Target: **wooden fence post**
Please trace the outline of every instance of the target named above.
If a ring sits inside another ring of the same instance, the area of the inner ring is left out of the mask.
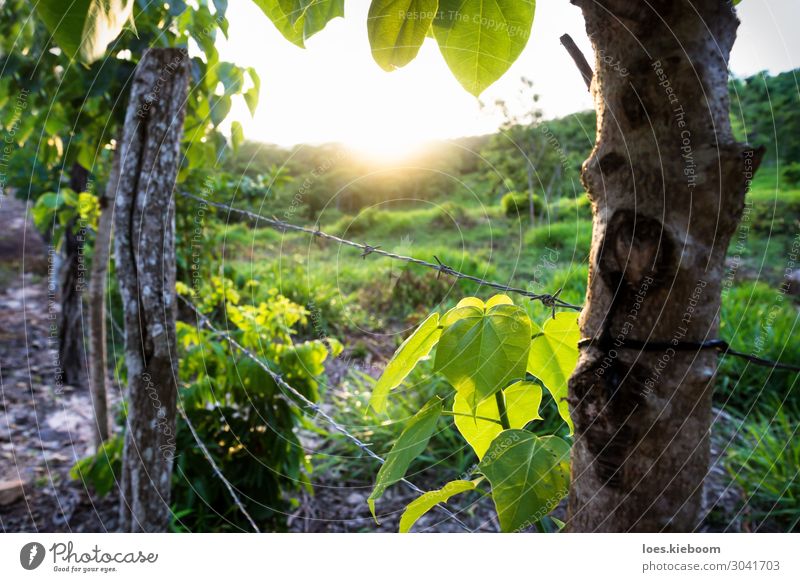
[[[173,190],[180,162],[180,148],[187,92],[189,59],[184,49],[149,49],[135,70],[125,121],[120,153],[120,173],[114,210],[115,250],[117,271],[125,315],[125,347],[128,381],[126,400],[128,409],[121,481],[120,531],[166,531],[170,518],[170,485],[175,445],[177,381],[174,213]]]

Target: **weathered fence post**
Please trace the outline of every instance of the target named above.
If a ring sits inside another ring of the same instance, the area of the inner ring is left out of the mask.
[[[89,376],[91,395],[95,419],[95,445],[98,449],[109,436],[106,376],[107,372],[105,291],[111,243],[113,213],[111,204],[115,199],[119,180],[120,164],[120,143],[113,155],[112,168],[105,192],[99,197],[100,213],[95,241],[89,288],[89,368],[90,372]]]
[[[125,315],[125,347],[128,381],[127,405],[128,409],[122,472],[120,512],[120,531],[166,531],[170,516],[170,484],[174,454],[177,386],[174,217],[173,189],[180,161],[180,147],[188,82],[188,56],[184,49],[151,49],[143,57],[135,70],[120,149],[120,173],[114,212],[116,264]]]

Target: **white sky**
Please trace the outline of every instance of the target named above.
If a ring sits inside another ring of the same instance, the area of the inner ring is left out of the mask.
[[[387,74],[372,61],[366,30],[367,0],[348,0],[345,5],[346,17],[332,20],[324,30],[310,39],[304,51],[285,40],[253,2],[231,2],[229,9],[230,39],[218,41],[221,59],[256,68],[262,80],[261,97],[256,118],[251,118],[243,103],[235,103],[232,118],[242,121],[247,139],[280,144],[343,142],[362,150],[385,155],[400,154],[425,141],[491,132],[497,128],[498,119],[480,110],[477,100],[460,87],[447,68],[434,41],[428,38],[416,59],[404,68]],[[532,79],[546,117],[556,117],[592,107],[580,75],[558,40],[564,32],[571,34],[588,58],[591,53],[579,9],[564,0],[540,0],[537,5],[532,37],[522,55],[501,80],[487,90],[480,98],[489,104],[498,98],[514,99],[522,75]],[[800,0],[743,0],[739,8],[741,24],[730,67],[737,76],[749,75],[765,69],[775,73],[800,66]]]

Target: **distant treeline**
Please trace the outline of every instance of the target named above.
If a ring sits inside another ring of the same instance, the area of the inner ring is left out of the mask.
[[[430,143],[412,156],[395,163],[380,163],[352,153],[339,144],[287,148],[251,142],[243,144],[237,153],[224,162],[224,172],[217,187],[229,192],[234,186],[242,197],[272,198],[271,208],[288,208],[300,218],[315,219],[323,209],[354,213],[370,206],[405,206],[420,200],[458,199],[463,196],[478,197],[493,205],[507,192],[533,192],[551,201],[564,197],[574,197],[582,192],[579,176],[581,164],[591,151],[595,137],[595,116],[593,111],[584,111],[553,120],[543,120],[527,126],[514,126],[494,134]],[[795,70],[774,76],[762,73],[743,79],[733,79],[730,84],[732,125],[737,139],[768,148],[765,163],[786,165],[800,161],[800,99]]]

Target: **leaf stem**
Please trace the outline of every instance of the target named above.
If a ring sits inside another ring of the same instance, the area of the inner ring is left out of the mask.
[[[441,415],[450,416],[461,416],[475,419],[480,420],[491,422],[502,425],[501,421],[494,419],[486,417],[480,416],[474,416],[470,414],[467,414],[449,411],[442,411]]]
[[[495,393],[496,400],[500,419],[500,423],[504,430],[508,430],[511,428],[510,425],[505,404],[504,394],[502,390]]]

